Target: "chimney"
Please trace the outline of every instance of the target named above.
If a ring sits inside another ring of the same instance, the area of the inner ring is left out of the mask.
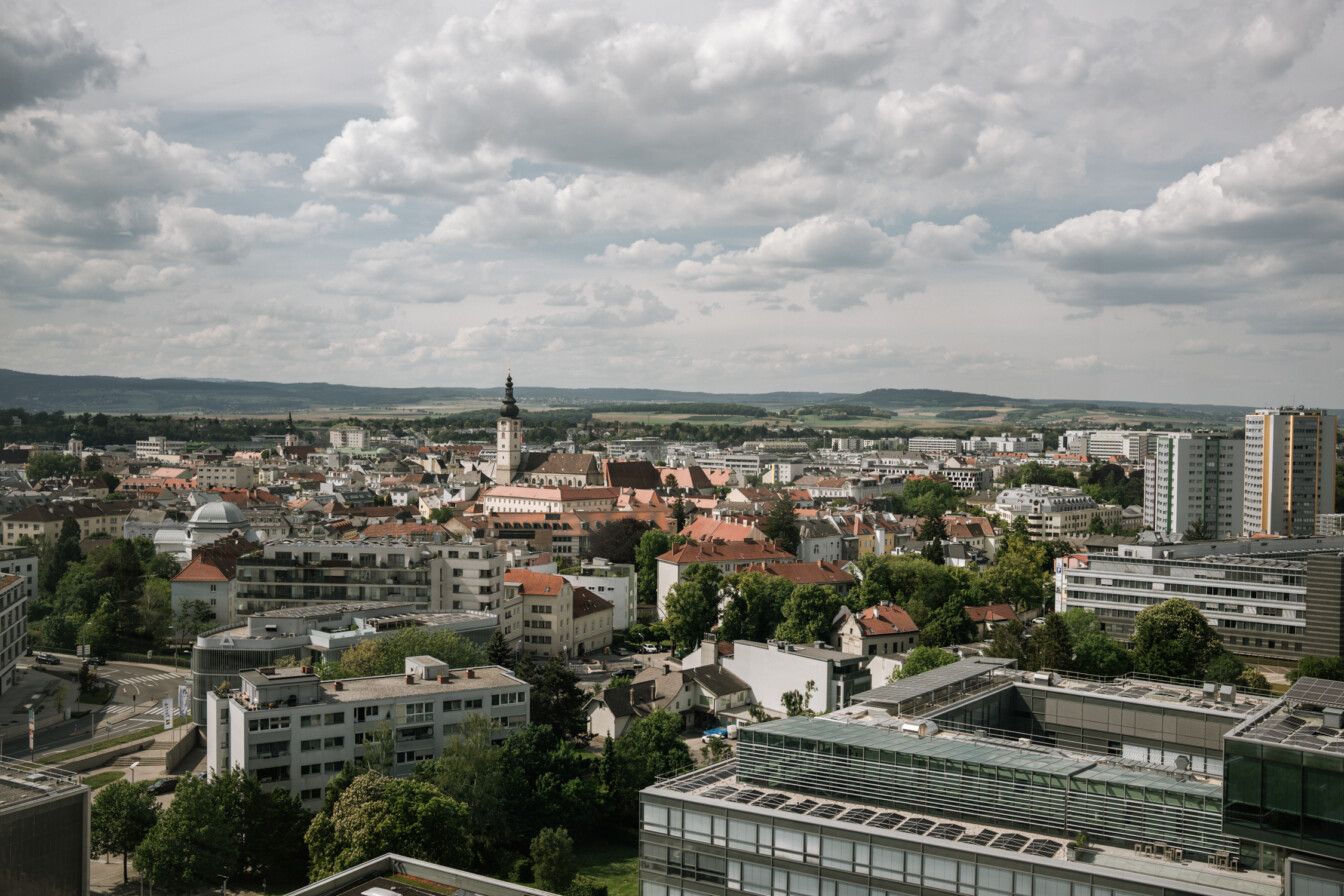
[[[305,675],[309,674],[313,674],[313,667],[308,665],[304,665],[300,667],[300,672]]]
[[[337,679],[334,683],[334,690],[340,692],[338,691],[343,691],[343,681]]]
[[[415,676],[412,674],[405,674],[405,684],[409,685],[413,684],[415,680]]]
[[[442,685],[447,682],[447,677],[444,675],[438,675],[436,679],[438,684]]]
[[[473,668],[467,668],[467,679],[476,679],[476,670]]]
[[[860,527],[861,523],[860,514],[856,511],[854,516],[853,535],[858,536],[860,533]]]

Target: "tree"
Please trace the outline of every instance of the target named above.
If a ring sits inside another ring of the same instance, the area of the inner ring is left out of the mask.
[[[678,582],[670,589],[666,599],[666,625],[676,651],[684,653],[698,645],[704,634],[710,631],[718,621],[719,591],[723,576],[717,567],[706,564],[692,564],[683,571]]]
[[[655,604],[657,599],[657,558],[668,551],[671,542],[667,533],[655,528],[645,532],[641,537],[635,553],[636,558],[638,595],[639,602],[649,606]]]
[[[944,565],[945,559],[941,540],[935,538],[934,540],[928,542],[921,550],[921,556],[929,562],[939,566]]]
[[[25,472],[27,480],[31,483],[36,483],[40,480],[53,477],[66,478],[78,474],[81,470],[81,463],[79,458],[71,455],[51,452],[33,452],[29,454]]]
[[[632,720],[613,748],[615,767],[611,777],[614,787],[611,797],[613,810],[625,823],[633,823],[637,816],[639,791],[653,783],[660,776],[682,771],[694,764],[683,735],[680,717],[666,710],[658,710],[650,715]]]
[[[781,700],[787,717],[812,716],[816,713],[810,708],[811,700],[814,695],[816,686],[814,681],[809,680],[806,684],[804,692],[793,690],[782,693]]]
[[[442,506],[431,509],[429,516],[429,522],[436,524],[442,524],[446,523],[453,518],[454,512],[452,507]]]
[[[128,881],[128,857],[142,842],[157,820],[159,811],[155,801],[145,784],[133,784],[123,779],[104,786],[93,800],[90,818],[91,854],[120,853],[123,859],[123,882]]]
[[[686,512],[684,502],[679,495],[673,505],[674,531],[679,533],[684,529],[686,522]]]
[[[530,856],[536,887],[555,893],[563,893],[569,888],[577,872],[573,840],[564,828],[551,827],[542,829],[530,843]]]
[[[118,634],[117,611],[110,596],[105,595],[94,614],[80,627],[78,637],[79,642],[91,645],[94,653],[103,654],[111,651],[121,645]]]
[[[1025,655],[1026,635],[1024,626],[1016,619],[996,625],[993,630],[988,655],[994,657],[1014,659],[1023,662]]]
[[[297,797],[286,790],[263,790],[256,777],[236,769],[218,773],[207,782],[214,800],[224,806],[234,823],[233,835],[238,845],[238,862],[227,872],[231,877],[243,876],[270,886],[299,883],[306,877],[307,853],[303,839],[311,817]]]
[[[364,751],[359,763],[362,768],[386,774],[390,772],[394,764],[396,750],[394,733],[390,722],[385,721],[365,732],[363,743]]]
[[[404,670],[404,661],[407,656],[432,656],[455,668],[484,665],[486,661],[485,650],[452,631],[427,631],[419,627],[401,629],[388,637],[359,642],[343,652],[338,662],[324,665],[320,674],[326,679],[398,674]]]
[[[1009,602],[1019,611],[1042,606],[1049,595],[1050,587],[1047,571],[1050,564],[1049,556],[1043,546],[1011,534],[1004,538],[996,553],[995,562],[979,577],[980,588],[987,602]]]
[[[530,719],[532,724],[545,726],[551,729],[557,738],[573,738],[583,733],[588,726],[584,708],[588,698],[578,686],[578,677],[560,657],[554,656],[542,664],[525,667],[521,664],[517,673],[531,684]]]
[[[1194,604],[1179,598],[1172,598],[1142,611],[1136,616],[1133,640],[1133,655],[1136,669],[1141,672],[1174,678],[1201,679],[1206,667],[1221,649],[1221,640]]]
[[[182,778],[177,787],[173,801],[160,815],[158,820],[134,852],[134,863],[145,879],[157,888],[171,892],[178,892],[192,888],[218,884],[220,877],[230,874],[238,865],[239,855],[238,821],[208,782],[188,776]]]
[[[531,815],[532,802],[523,792],[522,773],[505,762],[502,750],[492,742],[498,726],[486,716],[475,714],[465,718],[460,728],[437,758],[418,764],[415,774],[416,778],[429,783],[446,796],[464,804],[468,810],[468,849],[471,865],[480,867],[502,848],[519,847],[520,832],[527,829],[525,823]]]
[[[1344,659],[1336,657],[1302,656],[1296,666],[1287,672],[1287,677],[1290,682],[1295,682],[1302,677],[1307,677],[1338,681],[1344,681]]]
[[[172,632],[173,615],[171,597],[171,587],[169,581],[162,578],[153,577],[146,578],[139,606],[145,634],[153,644],[166,644]]]
[[[940,517],[945,513],[955,511],[962,501],[953,486],[945,480],[939,479],[924,478],[904,482],[899,497],[899,511],[925,518]]]
[[[925,613],[919,637],[921,644],[934,647],[945,647],[966,643],[973,639],[975,631],[974,626],[966,612],[966,600],[960,595],[956,595],[946,600],[931,613]]]
[[[589,535],[587,554],[589,558],[602,557],[614,563],[633,564],[636,560],[636,552],[644,534],[652,528],[652,524],[641,520],[626,518],[603,525]]]
[[[1127,673],[1133,669],[1133,660],[1128,650],[1120,643],[1103,632],[1097,630],[1089,631],[1074,639],[1074,671],[1105,677],[1117,677]]]
[[[77,521],[70,517],[64,521],[57,540],[50,546],[41,546],[39,556],[39,593],[45,597],[54,596],[61,580],[71,565],[82,559],[82,552],[80,547],[81,531]]]
[[[910,652],[901,667],[892,672],[889,682],[912,677],[921,673],[959,661],[958,657],[950,652],[935,647],[920,645]]]
[[[208,603],[200,598],[183,601],[177,613],[173,615],[172,627],[175,638],[178,643],[192,642],[202,632],[206,631],[215,621],[214,612]]]
[[[1027,643],[1027,663],[1029,668],[1067,671],[1072,667],[1073,645],[1069,628],[1057,614],[1050,613],[1045,618],[1043,624],[1036,626]]]
[[[489,663],[500,666],[511,666],[514,656],[514,651],[510,650],[504,637],[501,629],[496,627],[486,648],[487,659]]]
[[[726,641],[746,640],[765,641],[771,638],[784,618],[784,606],[795,588],[789,580],[780,576],[757,572],[746,572],[732,575],[725,580],[723,591],[727,596],[723,609],[719,632],[720,639]]]
[[[1077,479],[1072,472],[1062,467],[1052,467],[1043,465],[1034,460],[1021,465],[1006,476],[1003,483],[1005,487],[1010,488],[1032,484],[1055,485],[1073,488],[1078,486]]]
[[[761,525],[761,531],[782,550],[796,555],[800,544],[800,534],[793,503],[786,495],[781,495],[772,504],[765,519]]]
[[[945,539],[948,537],[945,523],[941,515],[924,518],[915,538],[922,541],[932,541]]]
[[[330,813],[320,812],[312,821],[305,836],[309,849],[311,875],[316,879],[390,852],[450,866],[460,866],[466,858],[467,809],[459,802],[445,796],[431,785],[420,780],[393,778],[371,771],[358,776],[339,797]]]
[[[1213,537],[1202,519],[1197,519],[1188,526],[1183,535],[1183,540],[1189,542],[1195,541],[1208,540]]]
[[[1088,610],[1080,607],[1074,607],[1058,614],[1068,629],[1075,645],[1086,635],[1096,632],[1101,632],[1100,624],[1095,614]]]
[[[775,638],[792,643],[809,643],[815,641],[829,641],[832,623],[844,602],[833,588],[817,585],[802,585],[794,588],[783,606],[784,620],[776,627]]]

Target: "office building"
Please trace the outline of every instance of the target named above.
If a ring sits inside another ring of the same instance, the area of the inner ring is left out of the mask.
[[[1344,604],[1344,537],[1299,539],[1246,540],[1179,544],[1120,544],[1114,554],[1092,554],[1072,568],[1061,566],[1056,575],[1056,610],[1081,607],[1095,614],[1105,632],[1122,641],[1133,637],[1134,619],[1140,611],[1176,596],[1194,603],[1233,653],[1294,663],[1303,655],[1338,656],[1344,651],[1341,623]]]
[[[602,558],[595,558],[590,561],[581,562],[579,574],[566,574],[562,577],[576,589],[585,588],[613,605],[612,622],[614,630],[625,630],[636,623],[638,589],[636,567],[632,564],[614,563]]]
[[[1095,519],[1107,527],[1119,525],[1123,510],[1115,505],[1099,505],[1092,497],[1075,488],[1034,484],[1006,490],[998,494],[993,510],[1006,525],[1011,525],[1019,518],[1024,520],[1030,537],[1036,539],[1061,539],[1086,537]]]
[[[451,631],[472,642],[485,646],[499,625],[497,614],[465,610],[434,612],[417,610],[413,604],[370,603],[362,604],[297,607],[255,614],[237,623],[220,626],[197,636],[191,656],[192,717],[203,720],[206,694],[220,687],[235,688],[240,686],[239,672],[248,668],[272,666],[287,660],[301,666],[336,661],[347,648],[366,640],[385,637],[408,628],[417,628],[428,633]]]
[[[1241,534],[1244,441],[1238,439],[1203,433],[1156,434],[1152,452],[1144,462],[1143,528],[1168,536],[1182,535],[1193,529],[1203,532],[1205,538],[1232,538]]]
[[[1281,847],[1257,831],[1237,832],[1224,812],[1224,740],[1235,727],[1274,711],[1283,701],[1207,686],[1190,688],[1133,677],[1106,682],[1016,671],[1009,660],[966,660],[858,695],[856,704],[823,717],[783,719],[742,728],[735,758],[658,782],[641,793],[641,896],[724,896],[735,891],[766,896],[878,896],[932,893],[1045,896],[1302,896],[1340,892],[1339,838]],[[1344,782],[1333,770],[1310,782],[1336,789]]]
[[[1318,515],[1334,514],[1337,417],[1319,411],[1300,408],[1261,409],[1246,416],[1242,533],[1248,535],[1308,536],[1314,533]]]
[[[86,896],[89,888],[90,850],[90,789],[79,782],[79,776],[17,760],[0,759],[0,893],[48,896]]]
[[[177,460],[184,451],[186,445],[185,441],[170,440],[162,436],[152,436],[136,441],[134,446],[136,459],[145,460]]]
[[[319,807],[326,782],[348,764],[364,759],[370,742],[376,741],[390,750],[388,774],[409,776],[420,762],[438,756],[470,715],[483,715],[495,723],[498,740],[529,723],[530,685],[501,666],[452,669],[432,656],[407,657],[404,674],[321,681],[310,667],[248,669],[240,673],[241,687],[223,696],[213,691],[207,695],[206,722],[207,767],[211,775],[233,767],[254,775],[265,789],[284,789],[298,796],[309,810]]]
[[[960,439],[944,437],[924,436],[914,436],[908,440],[908,449],[911,453],[935,456],[955,454],[961,449]]]
[[[356,894],[376,894],[382,896],[391,893],[401,896],[441,896],[446,892],[461,896],[555,896],[550,893],[521,884],[484,876],[413,858],[387,853],[305,885],[287,896],[352,896]]]

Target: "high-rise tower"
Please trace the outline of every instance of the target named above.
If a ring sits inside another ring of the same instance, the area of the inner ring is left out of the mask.
[[[1336,418],[1319,410],[1286,408],[1257,410],[1244,418],[1246,430],[1243,495],[1243,532],[1248,535],[1263,534],[1306,536],[1314,534],[1317,515],[1334,513]]]
[[[510,373],[506,378],[505,391],[497,424],[497,453],[494,478],[497,484],[509,484],[518,476],[521,469],[523,438],[523,427],[519,417],[519,411],[513,393],[513,381]]]

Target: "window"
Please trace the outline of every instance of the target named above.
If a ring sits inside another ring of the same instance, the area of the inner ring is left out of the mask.
[[[491,706],[511,705],[524,702],[524,695],[521,691],[501,694],[493,694],[491,697]]]
[[[343,724],[345,720],[345,712],[341,712],[327,713],[324,719],[324,724],[328,725]]]
[[[433,702],[417,702],[405,704],[405,722],[410,723],[427,722],[433,719]]]
[[[305,801],[314,800],[322,798],[322,788],[301,789],[300,794],[301,800]]]
[[[445,700],[443,703],[443,711],[448,712],[454,712],[461,711],[463,703],[463,701],[459,699],[452,700]]]
[[[322,767],[320,763],[316,763],[314,764],[310,764],[302,765],[300,773],[303,776],[315,775],[321,773]]]
[[[308,752],[320,750],[322,747],[322,743],[321,739],[301,740],[300,751],[303,752]]]
[[[464,708],[468,710],[477,709],[483,709],[483,698],[476,698],[474,699],[469,699],[464,701]]]
[[[305,715],[301,717],[300,723],[300,728],[307,728],[319,726],[321,725],[321,714],[316,714],[314,715]]]

